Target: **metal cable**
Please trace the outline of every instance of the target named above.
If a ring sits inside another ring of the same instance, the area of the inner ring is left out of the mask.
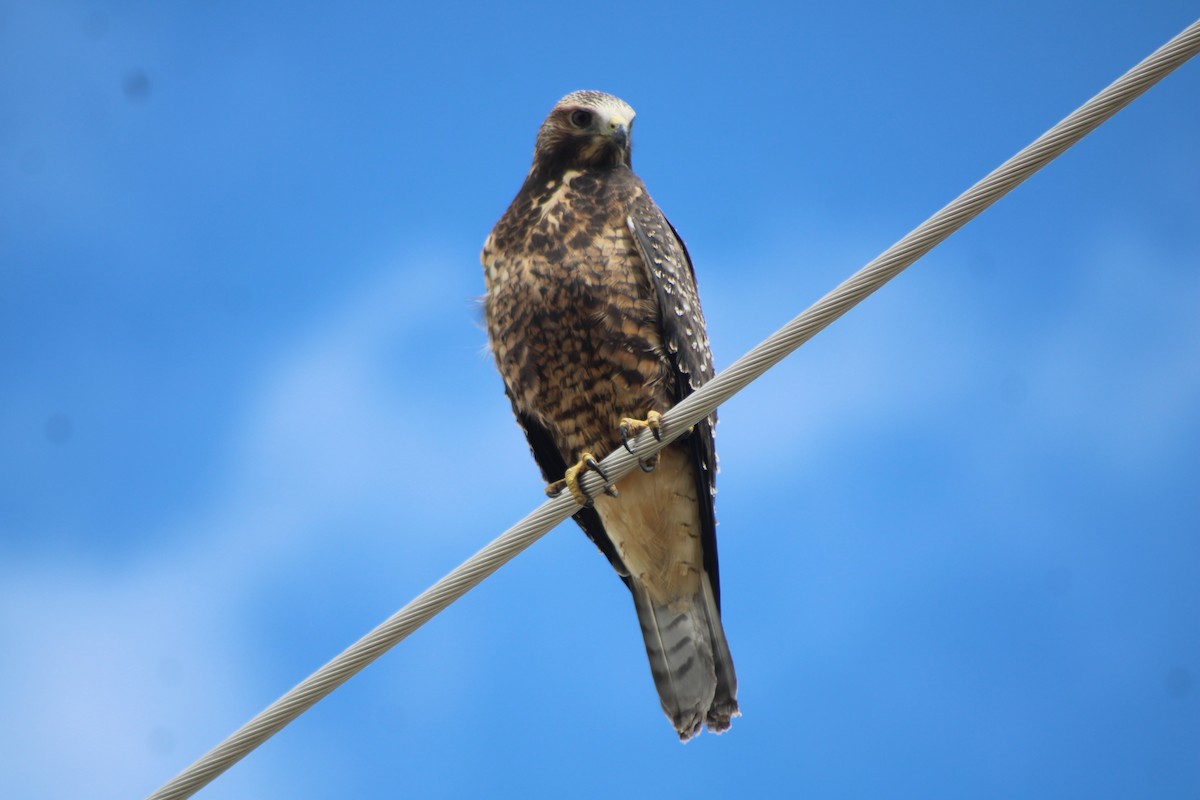
[[[663,441],[658,442],[646,431],[634,443],[637,454],[643,457],[656,452],[712,411],[1057,156],[1097,127],[1200,50],[1200,25],[1197,21],[933,216],[663,416]],[[568,491],[542,505],[335,658],[307,678],[154,793],[149,800],[163,800],[189,797],[499,568],[573,513],[577,508]],[[619,448],[601,462],[604,470],[614,482],[635,468],[638,457]],[[583,481],[584,490],[593,495],[602,490],[602,479],[589,471]]]

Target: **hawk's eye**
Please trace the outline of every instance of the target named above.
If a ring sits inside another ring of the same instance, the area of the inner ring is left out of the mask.
[[[593,119],[593,113],[587,110],[577,109],[572,112],[569,119],[572,125],[581,129],[587,128],[591,123]]]

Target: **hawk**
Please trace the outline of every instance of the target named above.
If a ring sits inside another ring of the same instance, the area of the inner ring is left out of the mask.
[[[601,471],[596,460],[647,427],[658,436],[660,415],[712,377],[712,360],[690,258],[680,238],[631,169],[632,108],[616,97],[595,91],[577,91],[559,100],[538,131],[532,166],[518,194],[488,237],[481,255],[487,288],[485,311],[490,344],[517,419],[552,495],[566,487],[582,507],[573,518],[611,563],[632,594],[660,701],[681,740],[687,741],[705,725],[716,733],[727,729],[738,710],[734,667],[721,621],[714,505],[716,462],[712,415],[651,459],[641,459],[644,474],[635,471],[592,499],[583,492],[579,478],[588,469]]]

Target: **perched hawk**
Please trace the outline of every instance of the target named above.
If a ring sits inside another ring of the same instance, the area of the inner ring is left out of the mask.
[[[532,167],[520,191],[490,235],[481,253],[487,287],[486,317],[492,349],[514,411],[552,494],[567,487],[583,507],[573,517],[608,559],[631,591],[662,706],[683,741],[693,737],[705,723],[711,731],[725,731],[738,713],[734,667],[721,622],[714,506],[716,460],[711,417],[641,466],[649,473],[634,472],[594,499],[583,493],[578,479],[585,469],[600,469],[595,461],[645,427],[658,434],[660,415],[712,377],[712,361],[691,263],[684,245],[631,168],[630,134],[635,112],[621,99],[592,90],[568,94],[556,105],[538,131]]]

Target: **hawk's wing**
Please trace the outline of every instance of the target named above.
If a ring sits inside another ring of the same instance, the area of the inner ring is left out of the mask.
[[[627,222],[657,298],[661,314],[662,338],[674,371],[676,401],[682,400],[709,380],[713,373],[711,352],[698,296],[693,265],[685,246],[672,225],[648,196],[643,192],[633,201]],[[718,611],[720,607],[719,571],[715,531],[714,497],[717,466],[714,435],[716,412],[697,424],[685,442],[697,464],[696,485],[700,508],[701,536],[705,569],[710,578]]]
[[[551,432],[531,416],[520,411],[513,401],[513,410],[518,422],[525,434],[532,454],[547,484],[555,482],[562,477],[568,466],[555,443]],[[623,580],[628,584],[628,571],[619,557],[612,542],[606,532],[595,508],[582,508],[574,514],[573,518],[591,540],[603,553]],[[505,388],[511,402],[513,398],[511,392]]]

